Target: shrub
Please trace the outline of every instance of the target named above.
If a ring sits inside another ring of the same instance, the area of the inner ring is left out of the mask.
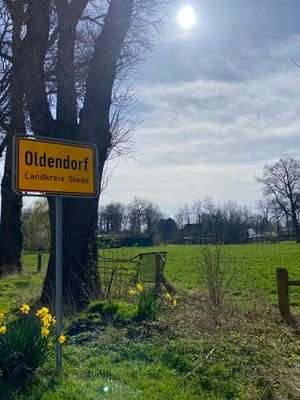
[[[204,284],[209,293],[210,299],[214,307],[216,307],[220,304],[229,284],[233,277],[233,264],[228,254],[225,253],[224,248],[218,244],[214,246],[207,245],[202,247],[201,248],[200,275],[201,273],[200,279]]]

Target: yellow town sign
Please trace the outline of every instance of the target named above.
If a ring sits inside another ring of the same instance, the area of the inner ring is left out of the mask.
[[[15,141],[14,152],[15,150],[15,190],[20,193],[26,193],[49,195],[65,195],[91,197],[96,197],[98,193],[97,170],[97,156],[95,146],[90,144],[72,143],[54,140],[18,136]]]

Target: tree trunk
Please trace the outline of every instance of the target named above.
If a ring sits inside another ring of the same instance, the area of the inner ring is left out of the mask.
[[[300,232],[299,225],[297,219],[294,222],[294,227],[295,231],[296,241],[298,243],[300,243]]]
[[[295,206],[292,203],[291,207],[291,211],[292,223],[293,225],[296,238],[296,242],[299,243],[300,243],[300,232],[298,220]]]
[[[71,199],[67,198],[62,200],[63,219],[62,222],[62,247],[63,251],[62,258],[63,272],[62,270],[63,288],[63,304],[77,308],[83,308],[90,300],[102,296],[98,270],[97,257],[97,221],[98,199]],[[50,256],[47,273],[44,284],[41,300],[47,303],[54,303],[55,295],[55,212],[54,198],[49,198],[50,219],[52,236],[51,243]]]
[[[9,138],[7,145],[4,173],[1,185],[1,193],[2,197],[1,206],[0,242],[0,276],[12,273],[19,273],[22,269],[21,256],[23,237],[21,227],[22,197],[14,193],[12,189],[12,140]]]
[[[11,114],[9,132],[6,133],[6,154],[3,179],[1,185],[1,211],[0,234],[0,276],[12,273],[18,273],[22,270],[21,255],[23,240],[21,216],[22,216],[22,197],[14,193],[12,189],[12,150],[13,136],[17,133],[21,134],[25,132],[25,126],[23,104],[23,100],[24,96],[21,81],[21,75],[22,55],[19,47],[21,27],[19,20],[14,26],[12,42],[13,57],[12,62],[12,67],[10,75],[10,110]]]

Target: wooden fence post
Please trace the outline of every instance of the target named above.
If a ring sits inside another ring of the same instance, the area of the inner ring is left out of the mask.
[[[108,286],[106,297],[106,299],[108,299],[110,294],[113,282],[114,277],[116,270],[114,267],[111,274],[111,276]]]
[[[279,308],[281,315],[285,317],[289,317],[290,315],[289,293],[289,288],[288,273],[287,269],[281,268],[277,268],[276,271],[277,280],[278,300]]]
[[[165,261],[160,253],[155,254],[155,281],[154,292],[159,295],[163,293],[163,286],[165,287],[168,293],[173,294],[175,293],[175,290],[173,286],[169,283],[164,274],[164,269]]]
[[[37,256],[37,273],[40,273],[41,272],[42,264],[42,255],[39,253]]]

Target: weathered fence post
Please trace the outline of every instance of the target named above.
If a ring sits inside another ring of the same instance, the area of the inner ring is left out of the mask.
[[[289,292],[289,288],[288,273],[287,269],[281,268],[277,268],[276,271],[277,281],[278,299],[279,309],[282,316],[286,317],[290,316]]]
[[[110,295],[111,290],[114,277],[116,270],[114,267],[111,274],[111,276],[108,286],[106,297],[106,299],[108,299]]]
[[[154,292],[159,295],[163,293],[163,285],[169,293],[174,294],[175,290],[173,286],[169,283],[164,274],[164,269],[165,261],[161,254],[157,253],[155,256],[155,281]]]
[[[41,272],[42,264],[42,255],[39,253],[37,256],[37,273],[40,273]]]

